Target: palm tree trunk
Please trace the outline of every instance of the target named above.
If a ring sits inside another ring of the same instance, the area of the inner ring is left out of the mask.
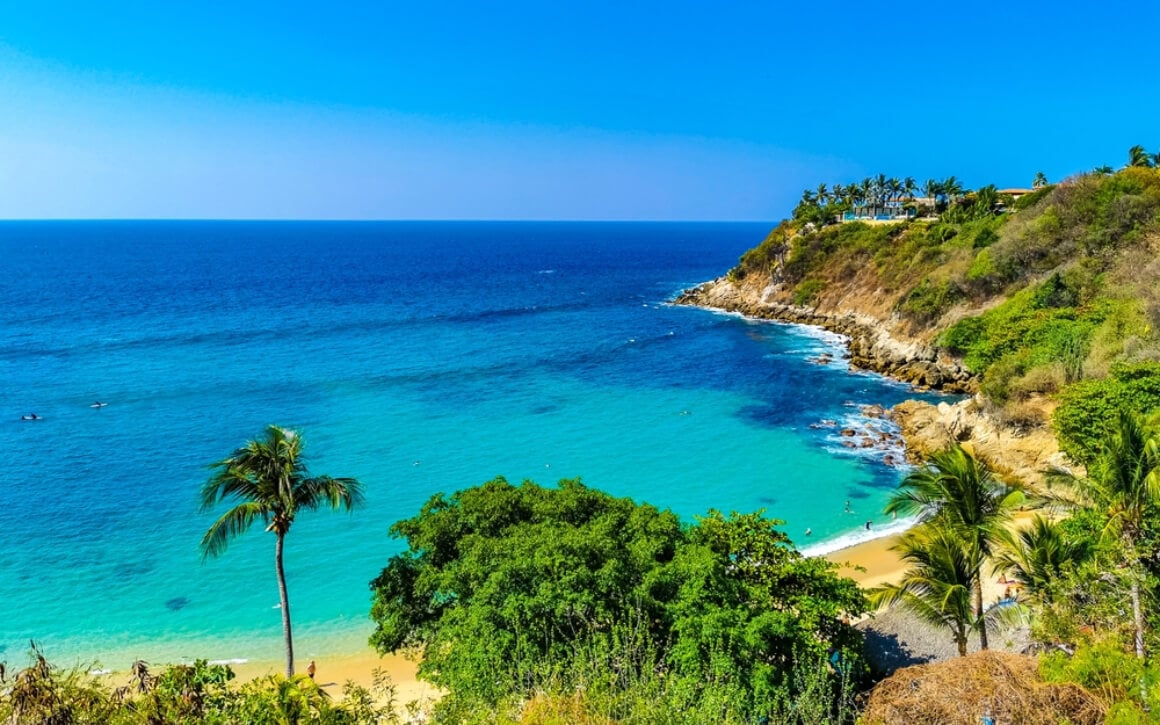
[[[975,601],[976,615],[978,619],[978,624],[980,644],[980,650],[988,650],[988,643],[985,618],[984,616],[981,571],[976,574],[975,591]]]
[[[956,636],[956,642],[958,649],[959,656],[963,657],[967,655],[967,637],[965,631]]]
[[[280,598],[283,629],[286,648],[286,671],[287,677],[292,677],[294,673],[294,660],[290,613],[287,588],[285,578],[283,562],[284,534],[278,533],[276,544],[276,568]]]

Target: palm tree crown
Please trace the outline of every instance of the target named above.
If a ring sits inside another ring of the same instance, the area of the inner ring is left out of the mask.
[[[1135,145],[1130,148],[1128,152],[1129,160],[1127,165],[1131,167],[1147,167],[1152,166],[1152,159],[1143,146],[1139,145]]]
[[[1037,515],[1030,526],[1010,535],[997,559],[997,566],[1026,589],[1030,595],[1042,601],[1052,601],[1051,585],[1069,565],[1075,565],[1087,559],[1092,552],[1088,541],[1068,538],[1057,523]]]
[[[876,606],[890,606],[898,604],[930,624],[951,629],[960,656],[966,654],[968,632],[978,625],[980,615],[974,611],[971,601],[972,591],[976,589],[978,572],[978,552],[949,531],[917,529],[906,535],[892,548],[909,567],[901,582],[880,587],[869,591],[870,601]]]

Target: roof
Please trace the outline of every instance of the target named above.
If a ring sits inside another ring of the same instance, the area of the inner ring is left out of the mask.
[[[1032,193],[1037,190],[1034,189],[1022,188],[1010,188],[1006,189],[1001,189],[997,190],[997,194],[1012,195],[1024,195]]]

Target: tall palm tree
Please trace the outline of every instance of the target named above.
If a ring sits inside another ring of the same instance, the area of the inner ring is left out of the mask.
[[[996,550],[1014,510],[1026,501],[1022,488],[999,481],[985,462],[957,444],[931,456],[928,464],[905,478],[885,508],[886,513],[917,514],[921,523],[954,531],[965,546],[979,554],[974,575],[974,590],[976,618],[979,628],[981,649],[987,649],[988,643],[983,611],[981,569],[983,560]]]
[[[1127,166],[1132,167],[1148,167],[1152,165],[1152,159],[1143,146],[1139,145],[1135,145],[1130,148],[1128,152],[1129,160]]]
[[[1046,175],[1041,171],[1037,172],[1032,185],[1033,189],[1038,189],[1048,186],[1048,181]]]
[[[950,629],[960,656],[966,656],[968,632],[980,624],[980,615],[975,612],[971,602],[971,592],[977,588],[977,579],[981,558],[977,550],[947,529],[919,529],[909,532],[892,548],[909,567],[899,584],[890,584],[868,591],[870,602],[876,607],[900,605],[928,623]]]
[[[914,178],[907,176],[902,183],[903,189],[906,195],[912,200],[914,193],[918,187]]]
[[[1140,415],[1122,410],[1115,430],[1104,443],[1100,454],[1090,469],[1088,478],[1072,480],[1078,490],[1098,510],[1106,512],[1107,520],[1103,535],[1118,537],[1130,577],[1130,592],[1135,632],[1135,650],[1138,658],[1144,659],[1144,618],[1142,609],[1140,584],[1145,575],[1140,547],[1148,518],[1154,516],[1160,504],[1160,433]]]
[[[362,483],[354,479],[309,475],[302,453],[303,439],[294,431],[272,425],[267,428],[263,438],[249,441],[226,458],[212,465],[217,471],[201,488],[202,511],[208,511],[221,501],[229,500],[237,503],[213,523],[204,535],[200,546],[204,558],[216,557],[225,552],[230,541],[250,528],[259,518],[276,537],[275,562],[280,598],[288,678],[294,675],[294,661],[289,604],[283,564],[284,540],[298,512],[326,507],[352,510],[363,503]]]
[[[996,186],[992,184],[980,188],[976,193],[975,198],[975,213],[976,217],[984,217],[992,215],[996,206],[999,201],[999,195]]]
[[[1036,516],[1030,526],[1017,532],[1007,532],[1002,549],[995,558],[996,568],[1022,585],[1028,594],[1042,601],[1049,601],[1051,597],[1051,585],[1068,565],[1077,564],[1089,558],[1092,552],[1088,541],[1066,537],[1058,524],[1041,516]]]
[[[830,197],[830,193],[825,183],[820,183],[817,188],[817,198],[819,205],[823,205],[827,203]]]
[[[937,211],[938,203],[938,199],[942,192],[941,184],[933,179],[929,179],[923,184],[922,188],[924,195],[931,200],[932,207],[932,211]]]
[[[955,176],[952,175],[942,182],[942,194],[946,197],[948,202],[952,203],[959,198],[963,192],[963,188]]]

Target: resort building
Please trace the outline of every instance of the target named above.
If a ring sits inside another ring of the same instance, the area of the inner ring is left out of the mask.
[[[925,203],[933,204],[933,200],[908,197],[898,197],[875,203],[857,206],[838,217],[837,222],[851,222],[855,221],[873,223],[906,221],[917,217],[917,207]]]

